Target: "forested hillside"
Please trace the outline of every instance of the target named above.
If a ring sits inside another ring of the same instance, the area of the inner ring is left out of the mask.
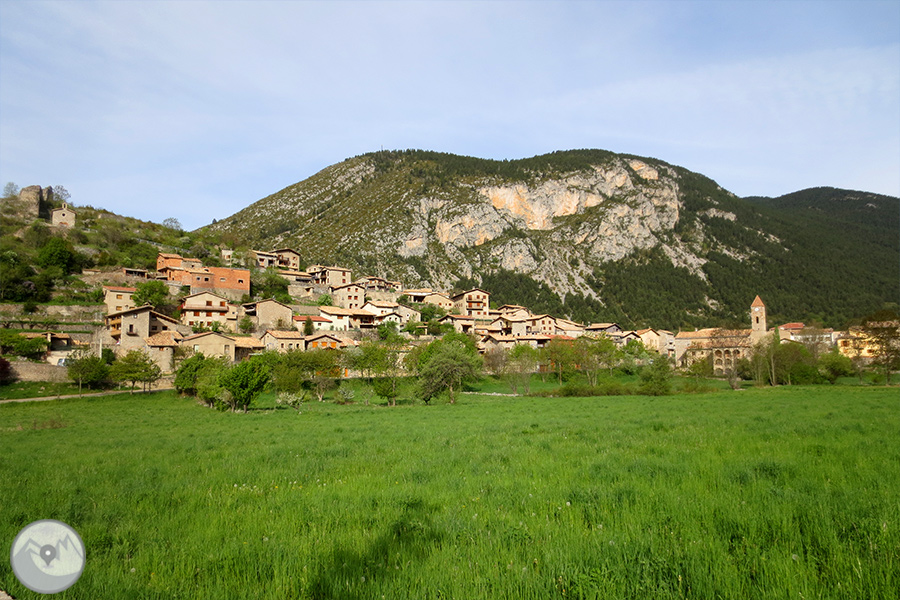
[[[351,158],[257,202],[209,228],[241,243],[265,249],[288,246],[298,248],[307,263],[338,264],[352,268],[356,274],[385,276],[415,286],[449,287],[469,283],[489,289],[498,303],[526,304],[535,310],[586,321],[615,320],[627,326],[681,327],[742,324],[750,301],[758,294],[763,296],[775,321],[802,320],[837,327],[900,299],[900,209],[897,198],[823,188],[793,193],[779,198],[738,198],[705,176],[660,160],[596,150],[563,151],[522,160],[496,161],[424,151],[377,152]]]

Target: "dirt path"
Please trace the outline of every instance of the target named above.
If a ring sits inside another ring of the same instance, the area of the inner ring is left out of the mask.
[[[6,399],[0,400],[0,404],[9,403],[44,401],[77,398],[88,398],[106,396],[121,394],[127,394],[129,390],[117,390],[115,391],[100,392],[80,394],[57,395],[51,396],[14,399]],[[174,389],[171,384],[162,384],[164,385],[155,386],[152,390],[146,391],[135,389],[134,394],[143,394]]]

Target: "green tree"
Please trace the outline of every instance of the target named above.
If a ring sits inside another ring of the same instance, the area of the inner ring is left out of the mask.
[[[82,350],[76,350],[70,354],[66,361],[67,373],[69,378],[78,383],[79,387],[79,393],[82,393],[82,386],[93,387],[100,387],[108,380],[110,375],[109,366],[104,359],[88,351]]]
[[[303,332],[305,336],[312,336],[315,330],[314,325],[311,318],[307,316],[304,322],[304,327]]]
[[[39,359],[47,350],[49,345],[45,337],[27,337],[7,329],[0,329],[0,354],[9,354],[32,359]]]
[[[587,378],[590,386],[597,386],[600,372],[608,369],[611,374],[619,353],[615,343],[608,337],[593,338],[588,336],[580,336],[573,344],[576,360],[581,370]]]
[[[204,384],[208,388],[214,381],[220,371],[227,367],[226,359],[219,357],[207,357],[201,353],[197,353],[183,360],[176,371],[174,382],[175,389],[180,393],[193,396],[200,396],[200,389]],[[207,389],[208,394],[200,399],[211,406],[216,399],[214,390]]]
[[[557,375],[559,384],[562,385],[564,375],[574,372],[577,362],[577,358],[572,341],[567,340],[553,339],[542,350],[543,357]]]
[[[296,350],[280,355],[272,367],[272,381],[274,389],[280,393],[297,395],[302,403],[309,392],[313,392],[319,401],[323,401],[325,393],[336,385],[335,380],[340,377],[340,369],[341,353],[335,350],[327,349],[317,349],[308,351]]]
[[[270,367],[265,360],[258,356],[254,356],[219,373],[218,382],[224,389],[224,400],[233,413],[240,407],[246,414],[249,407],[263,391],[270,377]]]
[[[481,360],[479,356],[468,349],[465,344],[460,341],[456,340],[440,344],[421,369],[419,383],[419,395],[428,404],[435,397],[445,392],[449,393],[449,402],[454,405],[456,398],[456,394],[465,383],[475,381],[479,377],[481,368]]]
[[[254,324],[252,319],[249,315],[245,315],[239,322],[238,327],[241,332],[245,334],[248,334],[252,332],[254,328]]]
[[[167,284],[158,280],[154,280],[136,284],[132,299],[136,307],[148,304],[158,309],[164,306],[168,306],[170,302],[169,289]]]
[[[38,265],[45,269],[59,269],[63,275],[68,275],[80,266],[80,256],[65,239],[54,236],[41,248],[38,254],[37,261]]]
[[[672,376],[671,367],[668,357],[660,355],[658,355],[651,360],[650,366],[642,370],[640,392],[645,395],[658,396],[667,395],[671,394],[671,380]]]
[[[820,373],[830,384],[835,384],[838,378],[851,376],[855,373],[852,361],[850,358],[841,354],[836,346],[828,352],[821,354],[818,360],[817,365]]]
[[[114,362],[110,369],[110,375],[113,380],[131,382],[130,392],[132,395],[137,382],[141,382],[146,386],[152,386],[161,376],[161,369],[149,355],[142,350],[131,350]]]

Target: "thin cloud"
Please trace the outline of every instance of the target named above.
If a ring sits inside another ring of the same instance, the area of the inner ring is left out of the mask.
[[[423,148],[490,158],[518,158],[562,149],[592,147],[653,156],[709,175],[739,195],[787,193],[811,185],[835,185],[900,195],[900,91],[900,18],[892,3],[523,2],[227,2],[0,2],[0,179],[25,185],[63,183],[76,201],[151,220],[174,216],[192,228],[226,216],[343,158],[380,148]],[[53,31],[52,44],[38,38],[36,31]]]

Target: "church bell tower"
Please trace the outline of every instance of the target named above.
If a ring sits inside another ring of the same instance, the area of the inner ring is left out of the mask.
[[[755,344],[767,334],[766,311],[766,307],[761,298],[757,295],[750,308],[751,328],[751,339]]]

